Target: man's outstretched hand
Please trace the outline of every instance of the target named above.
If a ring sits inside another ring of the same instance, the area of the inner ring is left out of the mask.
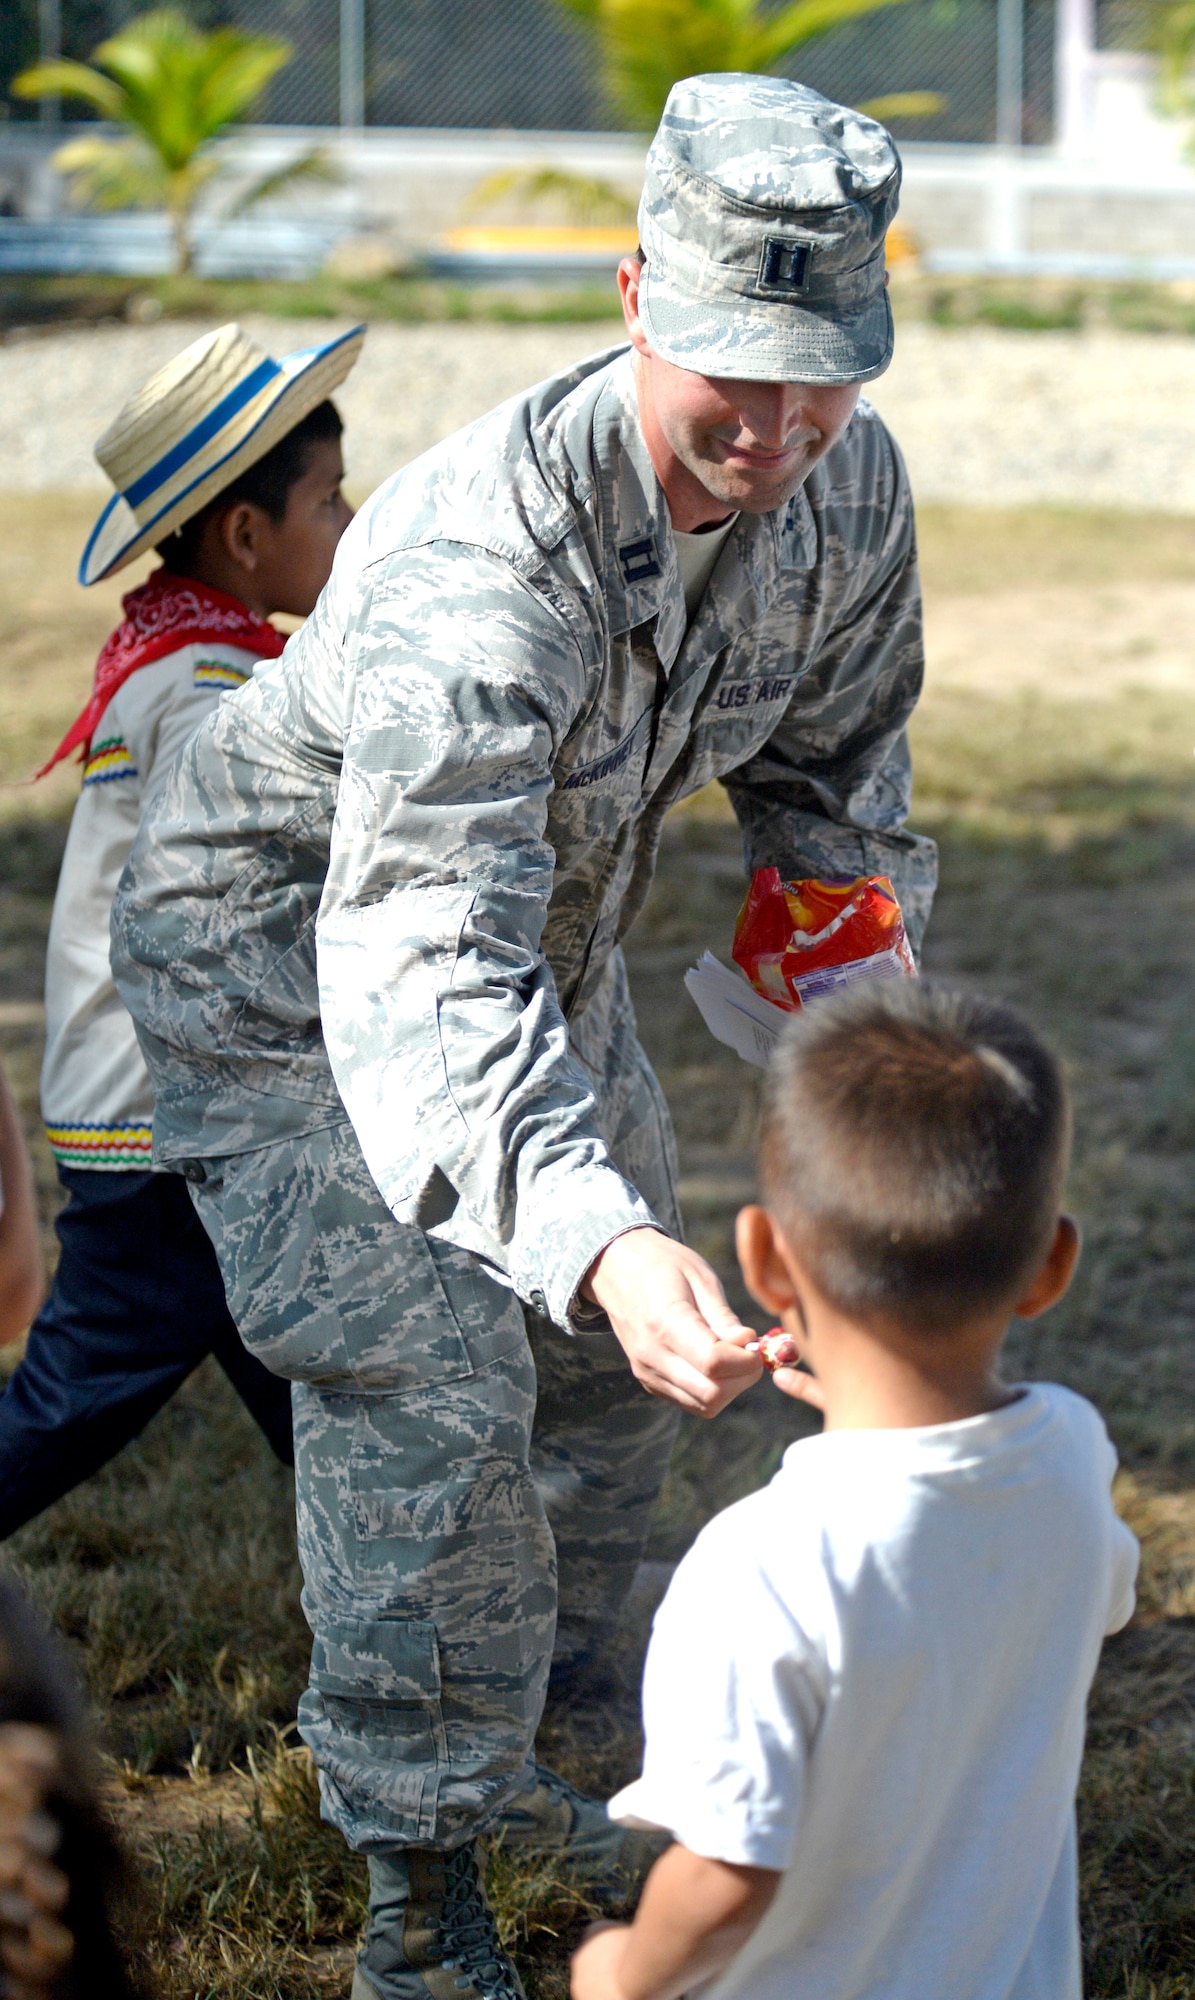
[[[698,1254],[655,1229],[639,1228],[624,1233],[607,1246],[588,1271],[581,1291],[603,1308],[642,1388],[707,1418],[717,1415],[737,1394],[758,1380],[763,1368],[758,1356],[742,1351],[757,1336],[739,1321],[728,1304],[716,1274]]]

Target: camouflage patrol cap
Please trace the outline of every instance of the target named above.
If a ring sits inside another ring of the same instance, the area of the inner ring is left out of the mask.
[[[639,218],[645,263],[639,286],[639,316],[652,349],[681,368],[709,375],[753,380],[840,383],[868,380],[883,372],[891,358],[894,329],[885,284],[884,237],[898,205],[901,169],[894,144],[882,125],[797,83],[765,75],[729,73],[699,75],[674,85],[649,152]]]

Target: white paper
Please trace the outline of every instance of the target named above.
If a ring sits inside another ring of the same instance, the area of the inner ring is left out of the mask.
[[[685,985],[714,1038],[733,1049],[744,1061],[765,1069],[790,1013],[757,994],[741,970],[727,968],[707,950],[697,965],[685,974]]]
[[[794,983],[804,1005],[810,1000],[839,990],[862,981],[867,982],[908,976],[895,947],[862,958],[823,968],[795,979]]]
[[[733,1049],[746,1062],[765,1069],[791,1011],[759,995],[738,967],[728,968],[707,950],[696,966],[685,973],[685,985],[714,1038]],[[810,973],[795,982],[804,1003],[858,982],[906,976],[904,967],[894,949]]]

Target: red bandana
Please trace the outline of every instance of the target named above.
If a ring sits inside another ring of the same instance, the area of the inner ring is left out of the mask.
[[[136,670],[188,644],[226,642],[262,657],[279,657],[286,643],[285,637],[232,596],[193,580],[175,577],[162,567],[122,600],[125,617],[99,653],[91,697],[47,763],[35,775],[40,779],[79,745],[85,762],[95,727],[117,691]]]

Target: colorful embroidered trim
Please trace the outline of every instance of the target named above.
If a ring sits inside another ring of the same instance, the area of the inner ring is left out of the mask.
[[[148,1169],[152,1164],[152,1128],[148,1125],[107,1125],[91,1123],[44,1127],[50,1147],[58,1163],[72,1167]]]
[[[249,611],[239,600],[191,579],[179,579],[162,567],[122,600],[124,619],[100,652],[90,699],[47,763],[35,775],[40,778],[78,746],[84,761],[90,755],[92,734],[112,699],[134,671],[188,644],[229,643],[261,657],[278,658],[287,643],[284,635]]]
[[[84,766],[83,786],[105,783],[120,779],[138,776],[138,770],[124,741],[119,736],[103,738],[95,747]]]
[[[193,685],[235,688],[245,683],[250,677],[246,671],[229,663],[210,659],[196,660],[193,676]]]

